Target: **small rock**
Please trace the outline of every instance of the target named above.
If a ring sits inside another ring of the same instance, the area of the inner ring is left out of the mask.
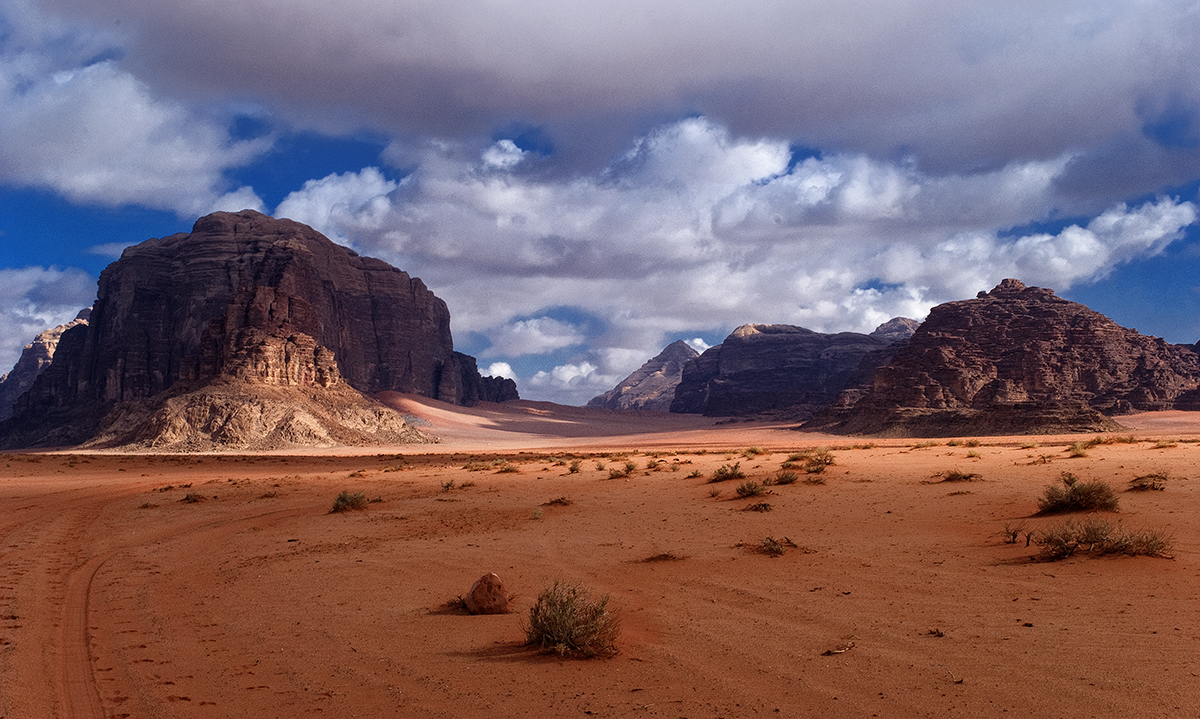
[[[509,602],[508,595],[501,579],[495,573],[488,573],[475,582],[468,593],[463,599],[464,607],[472,614],[497,614],[506,613],[509,608]]]

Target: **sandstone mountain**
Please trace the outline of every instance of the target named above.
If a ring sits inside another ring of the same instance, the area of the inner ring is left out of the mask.
[[[658,411],[665,412],[669,411],[686,362],[697,357],[698,353],[681,339],[669,345],[661,352],[619,383],[615,388],[590,400],[587,407],[618,410],[625,409]]]
[[[91,311],[90,307],[79,312],[75,319],[70,322],[43,331],[36,335],[30,344],[25,346],[19,359],[10,372],[0,376],[0,422],[12,416],[15,403],[20,396],[31,387],[39,374],[50,365],[62,334],[67,330],[81,324],[86,324]]]
[[[101,273],[96,303],[88,323],[63,332],[53,362],[15,404],[14,418],[0,427],[5,446],[90,444],[102,446],[126,444],[191,450],[208,446],[256,448],[294,444],[346,444],[420,439],[418,433],[367,395],[384,390],[414,393],[458,404],[516,397],[513,382],[480,378],[473,358],[453,351],[448,308],[422,282],[380,260],[363,257],[302,224],[247,211],[213,214],[197,220],[192,232],[147,241],[131,248]]]
[[[687,363],[670,408],[674,413],[698,413],[710,416],[742,416],[785,411],[789,418],[804,420],[830,404],[854,377],[871,373],[878,364],[890,359],[893,345],[909,333],[904,329],[916,324],[915,320],[893,321],[881,326],[883,337],[850,332],[825,334],[789,325],[749,324],[739,327],[721,343]]]
[[[1174,345],[1120,326],[1098,312],[1055,296],[1052,290],[1026,286],[1012,278],[973,299],[936,306],[908,343],[900,348],[892,360],[877,370],[865,391],[844,393],[837,403],[804,425],[806,430],[846,433],[910,436],[958,436],[974,434],[1047,433],[1073,431],[1107,431],[1120,427],[1106,416],[1138,410],[1200,409],[1200,358],[1192,346]]]

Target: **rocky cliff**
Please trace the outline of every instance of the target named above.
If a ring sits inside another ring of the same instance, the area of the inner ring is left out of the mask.
[[[1082,305],[1055,296],[1052,290],[1030,287],[1010,278],[974,299],[944,304],[934,308],[919,329],[888,363],[876,370],[869,388],[858,396],[841,396],[836,404],[804,425],[805,429],[846,433],[924,436],[1112,430],[1119,426],[1106,416],[1137,410],[1200,409],[1200,358],[1192,346],[1172,345],[1159,338],[1143,336]]]
[[[856,374],[870,373],[876,365],[862,369],[863,360],[882,362],[891,357],[889,349],[904,332],[903,327],[888,323],[884,338],[852,332],[825,334],[789,325],[750,324],[739,327],[720,344],[709,349],[686,365],[670,408],[674,413],[698,413],[710,416],[741,416],[785,410],[790,418],[806,419],[832,402]]]
[[[366,395],[383,390],[415,393],[455,403],[472,403],[508,389],[480,379],[473,359],[453,351],[448,308],[422,282],[380,260],[362,257],[302,224],[245,211],[213,214],[197,220],[192,232],[148,241],[125,250],[121,258],[100,273],[97,300],[89,322],[63,333],[54,362],[16,403],[14,420],[0,428],[8,445],[92,442],[155,444],[163,435],[152,428],[178,425],[174,418],[187,417],[187,426],[217,428],[203,436],[222,439],[218,430],[232,422],[254,428],[238,446],[270,436],[285,420],[288,406],[315,402],[289,435],[302,440],[301,424],[319,426],[310,436],[326,436],[335,444],[384,436],[414,438],[410,429],[382,414]],[[242,400],[259,407],[257,421],[243,422],[235,406]],[[209,440],[190,438],[184,444],[197,445]],[[177,426],[172,436],[191,436]],[[264,401],[249,401],[259,389]]]
[[[10,372],[0,377],[0,422],[12,416],[14,406],[18,398],[32,386],[38,375],[51,364],[60,338],[65,331],[81,324],[86,324],[91,311],[90,307],[79,312],[75,319],[70,322],[41,332],[33,338],[32,342],[24,347],[21,356]]]
[[[643,410],[667,412],[671,406],[677,386],[680,382],[685,364],[698,356],[697,352],[682,340],[674,342],[623,380],[613,389],[590,400],[586,406],[594,408],[618,410],[623,409]]]

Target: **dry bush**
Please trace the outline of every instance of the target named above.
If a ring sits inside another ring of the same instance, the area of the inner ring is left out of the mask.
[[[581,460],[575,459],[570,463],[568,471],[572,474],[581,472]]]
[[[826,448],[818,448],[812,452],[812,454],[806,458],[802,467],[806,473],[813,474],[817,474],[821,473],[829,466],[835,464],[834,456]]]
[[[1137,477],[1131,480],[1127,491],[1161,491],[1165,490],[1165,484],[1169,477],[1168,472],[1163,471]]]
[[[1003,538],[1005,543],[1014,544],[1017,542],[1019,535],[1027,532],[1026,525],[1024,521],[1006,523],[1000,533]]]
[[[738,485],[735,491],[739,498],[745,498],[763,495],[766,491],[762,485],[755,481],[747,481]]]
[[[766,450],[760,446],[752,446],[742,451],[742,456],[747,459],[753,459],[757,456],[767,454]]]
[[[510,462],[503,462],[497,469],[496,473],[519,473],[519,468],[515,465]]]
[[[781,471],[774,477],[773,482],[778,485],[786,485],[795,483],[798,479],[798,475],[794,472],[790,471]]]
[[[698,469],[694,469],[686,476],[689,478],[699,478],[703,476],[702,472]]]
[[[744,508],[744,511],[765,512],[772,511],[773,509],[772,505],[767,502],[759,502],[750,505]]]
[[[542,505],[545,506],[570,506],[574,501],[564,496],[556,498],[552,499]]]
[[[609,598],[606,594],[594,600],[585,588],[577,584],[566,584],[556,581],[552,586],[544,589],[531,609],[526,630],[527,644],[537,646],[541,651],[553,652],[563,656],[593,657],[612,656],[617,652],[615,643],[620,633],[619,617],[608,608]]]
[[[977,473],[966,473],[955,468],[940,473],[943,482],[966,482],[977,481],[981,479],[981,475]]]
[[[1119,525],[1100,517],[1092,516],[1080,522],[1072,519],[1036,534],[1032,539],[1040,548],[1039,558],[1049,561],[1064,559],[1077,553],[1089,553],[1094,555],[1119,554],[1130,556],[1153,556],[1168,557],[1172,544],[1170,537],[1160,531],[1143,529],[1128,531]]]
[[[1087,451],[1090,447],[1095,446],[1096,442],[1086,441],[1077,441],[1068,446],[1066,450],[1070,458],[1080,458],[1088,456]]]
[[[731,465],[722,465],[714,472],[710,482],[717,482],[736,479],[743,479],[746,475],[740,468],[740,461]]]
[[[1039,514],[1049,514],[1079,511],[1118,511],[1119,501],[1109,484],[1099,480],[1082,482],[1072,473],[1062,472],[1059,484],[1048,485],[1044,490],[1043,497],[1038,500]]]
[[[354,510],[364,510],[368,504],[368,501],[363,491],[352,493],[347,490],[343,490],[335,499],[331,509],[329,513],[337,513]]]
[[[782,556],[790,548],[797,548],[796,544],[786,537],[780,540],[769,536],[764,538],[756,548],[760,552],[772,557]]]

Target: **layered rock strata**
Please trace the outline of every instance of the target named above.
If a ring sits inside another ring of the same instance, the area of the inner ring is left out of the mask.
[[[686,364],[670,408],[674,413],[697,413],[709,416],[742,416],[785,411],[790,418],[803,420],[830,404],[854,377],[874,370],[875,364],[864,368],[863,362],[882,362],[891,357],[889,349],[904,332],[903,327],[889,323],[885,338],[851,332],[825,334],[789,325],[748,324],[738,328],[719,345],[711,348]]]
[[[7,444],[154,443],[150,426],[177,426],[160,413],[189,418],[189,427],[209,406],[215,413],[199,425],[215,426],[239,414],[228,408],[258,392],[280,407],[262,410],[251,434],[265,438],[281,420],[284,404],[315,402],[309,414],[335,444],[350,442],[352,434],[367,442],[380,433],[412,439],[417,435],[374,412],[380,406],[365,395],[384,390],[414,393],[464,405],[514,389],[482,380],[471,357],[454,352],[447,306],[415,278],[379,260],[360,256],[302,224],[245,211],[213,214],[197,220],[192,232],[148,241],[125,250],[121,258],[101,272],[97,300],[89,322],[63,333],[54,362],[16,403],[13,420],[0,428]],[[250,447],[256,440],[249,435],[231,444]],[[353,412],[351,417],[332,411],[336,405]],[[189,433],[177,428],[166,433],[183,436]]]
[[[851,392],[804,425],[805,429],[829,432],[910,436],[945,436],[1107,431],[1120,428],[1109,416],[1139,410],[1200,409],[1200,358],[1192,346],[1176,345],[1122,327],[1098,312],[1055,296],[1052,290],[1027,286],[1010,278],[977,298],[936,306],[906,345],[900,348],[893,359],[875,371],[869,388],[855,396]]]
[[[685,364],[700,355],[691,346],[680,340],[674,342],[623,380],[613,389],[590,400],[586,406],[593,408],[616,410],[640,410],[670,412],[676,389],[681,380]]]

